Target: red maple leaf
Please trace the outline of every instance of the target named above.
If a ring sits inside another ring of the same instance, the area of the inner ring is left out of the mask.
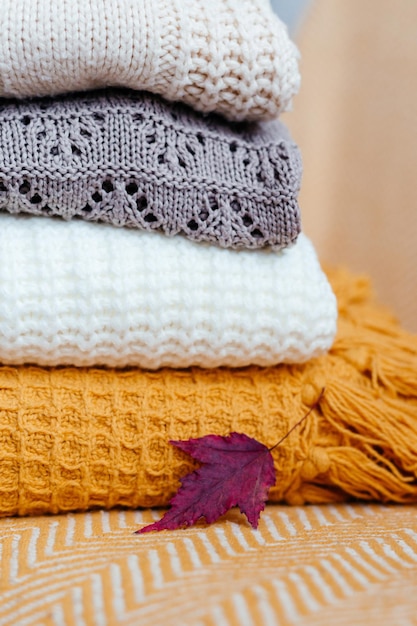
[[[269,489],[275,482],[275,471],[272,456],[267,447],[246,435],[233,432],[228,436],[207,435],[201,438],[184,441],[170,441],[171,444],[190,454],[194,458],[203,463],[202,467],[181,478],[181,487],[171,501],[171,506],[162,519],[141,529],[136,533],[142,533],[155,530],[172,529],[192,525],[203,516],[208,523],[212,523],[234,506],[239,506],[241,512],[245,514],[253,527],[257,527],[260,513],[264,508]]]
[[[275,484],[276,477],[273,459],[271,451],[285,440],[297,426],[301,424],[318,404],[323,394],[323,390],[318,400],[303,418],[293,426],[281,440],[271,448],[244,434],[233,432],[228,436],[209,435],[199,438],[182,441],[169,441],[172,445],[191,455],[196,460],[202,463],[201,467],[181,478],[181,486],[170,502],[171,507],[160,520],[136,531],[137,534],[148,532],[191,526],[201,518],[205,518],[207,523],[212,523],[234,506],[238,506],[253,528],[257,528],[261,511],[264,509],[270,487]]]

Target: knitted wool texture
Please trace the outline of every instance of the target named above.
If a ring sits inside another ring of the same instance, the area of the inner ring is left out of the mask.
[[[69,364],[76,365],[139,366],[148,368],[229,365],[235,367],[255,363],[263,365],[304,361],[327,350],[334,339],[337,312],[334,296],[308,239],[302,233],[294,245],[281,251],[235,251],[189,241],[183,237],[168,238],[160,234],[77,221],[66,223],[62,220],[0,214],[0,362],[7,364],[31,363],[45,365]]]
[[[170,100],[183,101],[203,112],[217,111],[232,120],[273,118],[288,107],[299,86],[298,52],[288,36],[286,28],[273,12],[267,0],[122,0],[1,0],[0,60],[0,97],[40,96],[87,90],[108,86],[121,86],[157,93]]]
[[[271,245],[277,248],[289,245],[300,232],[300,218],[297,200],[301,175],[300,153],[280,122],[232,125],[215,116],[205,117],[184,106],[173,105],[148,94],[118,91],[20,103],[4,101],[0,104],[0,207],[9,211],[61,216],[68,219],[78,215],[88,220],[102,220],[116,225],[161,230],[170,235],[181,233],[192,239],[211,242],[222,246],[255,248]]]
[[[372,302],[366,281],[335,273],[331,280],[338,296],[340,311],[339,333],[331,352],[304,365],[278,366],[273,368],[162,370],[155,372],[133,369],[128,371],[64,368],[0,367],[0,514],[5,515],[64,511],[121,505],[130,507],[165,505],[179,485],[179,478],[194,467],[190,458],[168,444],[169,440],[216,434],[226,435],[233,431],[244,432],[271,446],[291,428],[317,399],[323,386],[327,388],[318,408],[273,453],[278,479],[270,494],[271,500],[298,504],[306,502],[333,502],[354,497],[399,502],[417,502],[417,338],[403,331],[388,313]]]

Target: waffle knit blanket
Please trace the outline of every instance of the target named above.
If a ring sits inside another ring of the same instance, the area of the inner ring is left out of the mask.
[[[273,118],[288,108],[299,85],[296,48],[289,39],[286,28],[274,14],[267,0],[80,0],[1,0],[0,65],[0,97],[40,96],[87,90],[108,86],[121,86],[157,93],[170,100],[183,101],[204,112],[216,111],[233,120]]]
[[[294,245],[281,251],[235,251],[193,242],[181,236],[169,238],[157,233],[126,229],[76,220],[66,223],[62,220],[0,214],[0,363],[14,364],[138,366],[148,368],[228,365],[235,367],[251,364],[269,365],[281,362],[301,362],[326,351],[334,339],[337,315],[335,298],[309,241],[302,233]]]
[[[78,216],[88,220],[98,220],[150,230],[160,229],[170,236],[181,232],[193,240],[206,241],[225,247],[259,248],[269,245],[279,248],[292,244],[301,229],[297,199],[302,174],[299,152],[281,122],[254,124],[228,124],[215,115],[204,116],[183,105],[174,105],[148,94],[130,91],[110,91],[89,94],[20,102],[3,100],[0,105],[0,207],[9,211],[61,216],[67,219]]]
[[[337,272],[330,277],[338,297],[340,316],[338,336],[330,353],[301,365],[286,365],[270,368],[162,370],[152,372],[139,369],[113,370],[64,368],[0,367],[0,514],[5,515],[64,511],[121,505],[131,507],[165,505],[179,485],[178,479],[193,468],[190,458],[168,444],[169,440],[216,434],[226,435],[233,431],[243,432],[272,447],[315,403],[323,386],[327,388],[318,408],[273,453],[277,471],[277,483],[270,493],[270,499],[294,504],[332,502],[355,497],[382,501],[417,502],[417,388],[415,374],[417,367],[417,337],[404,332],[388,313],[372,301],[366,281]]]

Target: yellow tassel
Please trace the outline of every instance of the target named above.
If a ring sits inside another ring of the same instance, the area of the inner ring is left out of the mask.
[[[344,380],[329,378],[326,393],[320,404],[319,433],[316,440],[320,449],[326,452],[328,459],[328,469],[321,478],[352,496],[385,501],[407,502],[415,500],[417,496],[417,411],[415,406],[409,405],[402,400],[392,399],[389,394],[379,393],[366,386],[360,385],[348,378]],[[335,446],[335,433],[339,435]]]
[[[403,330],[389,311],[376,303],[369,283],[365,278],[353,278],[343,271],[329,272],[333,287],[338,298],[340,315],[339,322],[339,335],[332,351],[354,365],[358,371],[370,377],[375,388],[380,385],[387,391],[413,398],[417,396],[417,337]]]

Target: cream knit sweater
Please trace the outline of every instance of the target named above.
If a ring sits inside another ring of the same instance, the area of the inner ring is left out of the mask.
[[[200,366],[205,367],[258,365],[267,366],[282,362],[302,362],[322,353],[331,346],[336,326],[336,305],[334,296],[308,239],[302,233],[293,246],[280,252],[232,250],[195,242],[180,236],[170,238],[158,233],[78,221],[65,222],[54,218],[15,216],[0,213],[0,362],[7,364],[33,363],[48,366],[57,364],[124,366],[134,365],[146,368]]]
[[[109,86],[121,86],[157,93],[170,100],[181,100],[204,112],[216,111],[233,120],[273,118],[288,107],[299,86],[298,53],[288,36],[286,28],[274,14],[268,0],[0,0],[0,97],[42,96]]]

